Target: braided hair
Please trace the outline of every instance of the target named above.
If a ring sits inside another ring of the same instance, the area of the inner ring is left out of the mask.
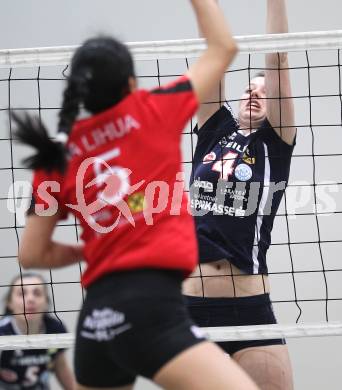
[[[77,118],[81,105],[92,114],[96,114],[108,109],[122,100],[129,92],[129,79],[135,77],[133,59],[127,47],[116,39],[108,37],[99,37],[87,40],[75,53],[72,59],[70,75],[67,80],[67,85],[64,91],[62,107],[59,116],[58,132],[55,140],[50,139],[47,129],[38,117],[30,117],[27,113],[21,116],[11,113],[13,119],[16,124],[15,136],[21,143],[31,146],[36,149],[36,154],[24,159],[23,163],[29,169],[43,169],[48,172],[57,170],[63,173],[67,166],[67,151],[65,145],[74,123]]]

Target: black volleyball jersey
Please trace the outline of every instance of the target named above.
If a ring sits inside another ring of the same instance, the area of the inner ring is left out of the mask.
[[[229,105],[225,103],[200,129],[195,128],[194,132],[199,136],[194,156],[190,185],[191,198],[190,205],[195,218],[199,249],[200,263],[226,259],[247,274],[267,274],[266,256],[271,240],[271,232],[275,216],[288,181],[293,146],[288,145],[280,138],[266,118],[260,128],[245,135],[241,131]]]
[[[11,390],[20,390],[24,389],[31,390],[46,390],[50,389],[49,382],[49,373],[54,367],[54,361],[56,357],[62,350],[52,349],[35,349],[33,350],[10,350],[0,351],[0,389]],[[16,325],[12,316],[7,316],[0,320],[0,336],[19,335],[20,333]],[[65,333],[66,329],[61,322],[49,316],[44,316],[45,334]]]

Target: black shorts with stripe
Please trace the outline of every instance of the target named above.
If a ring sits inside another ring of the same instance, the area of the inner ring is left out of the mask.
[[[184,297],[191,317],[196,324],[201,327],[241,326],[253,325],[276,324],[277,322],[272,307],[269,294],[263,294],[254,296],[231,298],[213,298],[186,296]],[[216,343],[227,353],[231,355],[245,348],[273,345],[279,345],[286,344],[285,339],[267,339],[263,340],[231,341]]]
[[[133,383],[138,374],[152,379],[160,368],[182,351],[204,340],[195,324],[191,321],[181,293],[182,276],[180,272],[160,270],[145,269],[125,272],[116,272],[104,277],[90,286],[78,321],[75,352],[75,370],[78,383],[88,387],[116,387],[123,386]]]

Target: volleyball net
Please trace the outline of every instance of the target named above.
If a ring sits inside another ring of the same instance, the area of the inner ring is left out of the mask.
[[[298,134],[292,162],[289,184],[275,220],[268,260],[272,300],[279,324],[238,327],[206,328],[205,332],[215,341],[342,335],[342,267],[338,256],[342,253],[342,169],[342,98],[341,63],[342,31],[299,33],[237,37],[240,53],[233,65],[226,73],[227,99],[236,112],[242,91],[256,72],[264,70],[264,53],[288,52]],[[16,143],[12,135],[11,111],[27,111],[40,117],[51,131],[52,138],[56,133],[58,112],[61,105],[62,92],[68,72],[68,66],[75,47],[45,48],[5,50],[0,51],[0,275],[0,298],[4,297],[14,276],[22,273],[17,258],[19,241],[25,222],[24,216],[31,199],[31,173],[21,165],[21,161],[30,151]],[[136,71],[140,88],[151,88],[165,83],[184,73],[192,62],[204,49],[204,41],[200,39],[195,40],[129,43],[136,62]],[[73,330],[84,294],[80,281],[83,265],[79,264],[67,268],[41,272],[47,281],[51,297],[50,312]],[[72,333],[60,335],[0,336],[0,349],[64,348],[72,345],[74,337]],[[196,140],[193,130],[195,118],[185,128],[182,143],[183,161],[187,184],[190,176]],[[66,242],[76,242],[79,238],[79,224],[72,216],[58,224],[54,238]],[[5,315],[3,306],[0,315]]]

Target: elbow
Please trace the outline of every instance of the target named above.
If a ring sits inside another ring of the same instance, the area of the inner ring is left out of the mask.
[[[237,44],[235,40],[232,40],[229,46],[229,50],[234,56],[238,53],[239,49]]]
[[[232,58],[233,59],[237,54],[239,50],[237,43],[233,40],[229,46],[228,50],[229,54]]]
[[[219,41],[208,43],[207,51],[213,59],[215,59],[216,63],[221,63],[225,70],[233,60],[239,50],[238,46],[236,42],[233,38],[226,37],[219,40]]]
[[[225,70],[227,69],[234,59],[236,55],[238,52],[238,48],[236,44],[234,42],[234,44],[226,46],[220,50],[220,54],[222,59],[222,64]]]
[[[237,54],[239,50],[235,40],[227,40],[226,42],[222,44],[222,45],[219,49],[221,57],[222,57],[223,61],[225,61],[227,67],[229,65]]]

